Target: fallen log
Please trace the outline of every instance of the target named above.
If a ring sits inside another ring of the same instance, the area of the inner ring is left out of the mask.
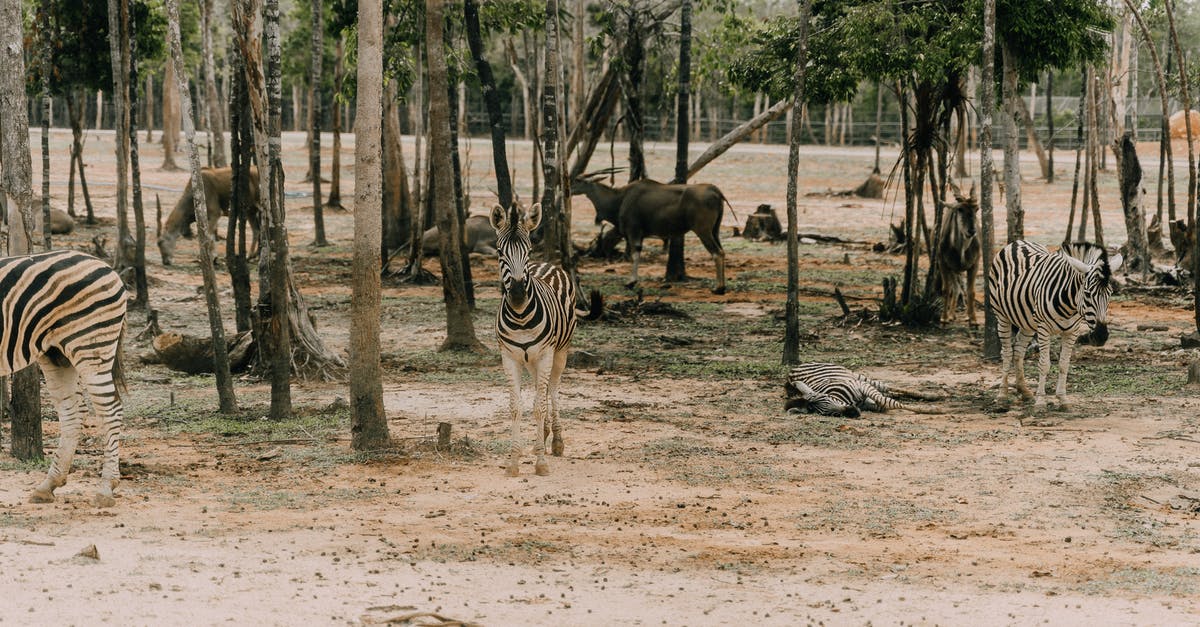
[[[170,332],[155,336],[152,345],[161,363],[171,369],[189,374],[214,373],[212,343],[210,338],[203,338]],[[256,345],[250,332],[244,332],[225,338],[232,372],[243,371],[249,366],[256,352]]]

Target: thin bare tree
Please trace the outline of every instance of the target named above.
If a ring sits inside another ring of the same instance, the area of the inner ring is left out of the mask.
[[[216,26],[212,18],[214,0],[201,0],[201,21],[205,91],[208,110],[208,126],[213,167],[225,167],[228,163],[226,156],[224,135],[225,127],[222,102],[218,95],[213,46],[213,32]]]
[[[309,132],[310,136],[309,157],[310,176],[312,183],[314,234],[313,246],[329,246],[326,236],[323,209],[321,186],[320,134],[321,118],[321,83],[324,42],[323,8],[321,0],[311,0],[311,54],[309,84]]]
[[[995,106],[994,86],[995,30],[996,11],[995,0],[984,0],[983,13],[982,74],[980,84],[980,126],[979,139],[981,155],[980,175],[981,179],[980,197],[981,217],[981,246],[984,294],[984,333],[983,354],[985,359],[996,361],[1000,359],[1000,347],[997,318],[991,306],[992,296],[988,280],[994,247],[993,179],[994,175],[992,129]]]
[[[788,275],[787,298],[785,308],[785,334],[782,361],[785,365],[796,364],[800,361],[799,348],[800,342],[799,319],[799,266],[797,225],[798,219],[797,205],[800,135],[800,116],[793,116],[793,122],[789,129],[789,149],[787,195],[787,243]],[[793,108],[799,103],[804,103],[809,22],[812,0],[799,0],[799,17],[798,52],[796,65],[794,94],[792,98]]]
[[[379,269],[379,254],[381,242],[382,168],[381,130],[383,109],[382,0],[360,0],[358,4],[358,39],[356,140],[353,281],[350,339],[350,391],[352,415],[352,447],[356,450],[379,449],[388,444],[388,428],[384,411],[380,349],[381,283]],[[314,180],[319,180],[319,168],[314,168]],[[319,8],[319,2],[314,1],[314,14]]]
[[[0,190],[8,221],[8,255],[31,254],[39,228],[39,213],[33,210],[32,167],[29,140],[29,122],[26,106],[24,41],[22,29],[22,0],[0,0],[0,162],[3,168]],[[32,365],[12,374],[11,433],[11,453],[22,460],[42,459],[43,455],[39,373],[36,366]]]
[[[200,245],[200,263],[203,275],[205,299],[209,319],[220,412],[228,414],[237,411],[218,295],[218,289],[214,266],[214,243],[209,229],[204,187],[201,176],[200,155],[195,143],[195,127],[193,119],[191,99],[187,97],[188,87],[180,39],[178,0],[166,0],[168,27],[167,37],[170,56],[169,62],[175,69],[174,74],[178,79],[176,85],[164,84],[164,93],[176,89],[179,97],[181,118],[189,159],[197,235]]]

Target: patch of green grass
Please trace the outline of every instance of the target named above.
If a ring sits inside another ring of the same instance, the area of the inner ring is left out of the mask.
[[[867,419],[850,419],[809,414],[786,414],[777,420],[764,424],[757,436],[772,444],[797,444],[811,447],[849,450],[860,449],[894,448],[907,443],[932,444],[943,446],[962,446],[983,440],[992,441],[1005,441],[1016,437],[1015,432],[1002,430],[966,431],[946,431],[915,421],[898,421],[885,414],[869,414]]]
[[[33,460],[20,460],[13,458],[7,457],[0,459],[0,471],[33,473],[31,472],[44,472],[48,470],[51,459],[49,455]]]
[[[1187,597],[1195,595],[1200,588],[1200,568],[1188,567],[1180,567],[1171,569],[1135,568],[1121,569],[1102,579],[1090,581],[1080,587],[1081,592],[1093,595],[1109,594],[1114,591],[1124,591],[1142,594]]]
[[[1068,378],[1068,392],[1090,397],[1108,395],[1171,395],[1179,393],[1185,381],[1182,370],[1175,371],[1156,364],[1130,360],[1115,360],[1072,362]],[[1051,375],[1057,376],[1057,363],[1051,368]],[[1033,362],[1032,376],[1036,376],[1038,366]],[[1057,361],[1057,347],[1053,358]],[[1031,371],[1027,363],[1027,376]]]
[[[302,438],[309,438],[319,441],[347,432],[350,421],[350,411],[348,407],[295,407],[291,417],[281,421],[274,421],[267,418],[269,409],[262,405],[241,408],[238,412],[228,415],[215,412],[210,408],[198,409],[200,401],[187,400],[169,404],[145,407],[144,414],[160,420],[169,432],[204,434],[248,440]]]

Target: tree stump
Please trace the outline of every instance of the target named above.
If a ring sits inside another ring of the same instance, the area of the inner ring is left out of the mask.
[[[768,204],[761,204],[752,215],[748,216],[742,235],[745,239],[761,241],[777,241],[783,239],[783,232],[782,225],[775,210]]]
[[[171,369],[190,374],[214,373],[212,340],[208,338],[195,337],[177,333],[169,332],[154,337],[153,347],[162,364]],[[246,368],[251,361],[256,350],[256,345],[250,332],[244,332],[225,339],[230,362],[230,369],[235,372]]]
[[[439,422],[437,426],[437,445],[438,449],[447,449],[450,447],[451,439],[451,424],[447,422]]]
[[[1188,372],[1187,387],[1195,389],[1200,388],[1200,360],[1193,360],[1188,367]]]
[[[872,173],[861,185],[853,190],[854,195],[865,198],[873,198],[878,199],[883,198],[883,194],[885,186],[885,181],[876,173]]]

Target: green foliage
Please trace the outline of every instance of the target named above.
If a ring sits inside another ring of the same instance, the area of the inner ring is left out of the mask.
[[[996,38],[1014,52],[1019,78],[1023,81],[1036,81],[1040,73],[1049,68],[1063,69],[1076,67],[1080,64],[1102,60],[1108,48],[1106,34],[1116,26],[1108,4],[1095,0],[1057,0],[1053,2],[1038,0],[996,0]],[[979,0],[972,0],[972,11],[983,9]]]
[[[108,90],[112,88],[111,48],[108,38],[108,18],[107,3],[102,1],[80,2],[73,0],[52,0],[48,3],[50,24],[48,36],[51,46],[50,92],[61,96],[73,89]],[[141,66],[158,62],[165,55],[166,17],[162,0],[132,0],[131,13],[135,23],[134,44],[137,58]],[[40,92],[42,43],[46,38],[40,17],[31,21],[27,46],[34,56],[28,67],[28,80],[31,91]]]
[[[796,64],[799,51],[798,40],[799,17],[776,16],[765,21],[750,24],[749,45],[740,56],[735,57],[729,69],[731,83],[748,90],[765,92],[777,100],[789,98],[794,93]],[[823,103],[846,100],[853,94],[862,77],[861,73],[851,62],[849,49],[826,39],[837,32],[827,27],[828,16],[815,16],[809,45],[808,70],[806,74],[805,96],[808,103]],[[731,28],[745,28],[747,24],[727,19],[724,24]]]

